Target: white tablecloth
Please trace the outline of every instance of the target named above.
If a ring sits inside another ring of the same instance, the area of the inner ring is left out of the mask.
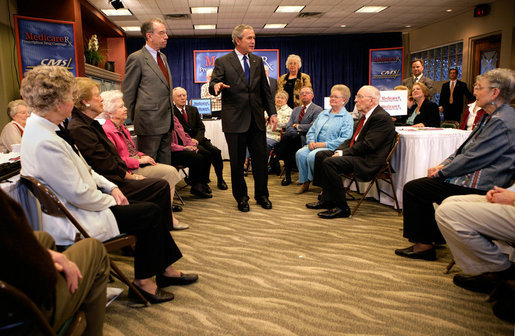
[[[222,130],[222,124],[220,119],[215,120],[209,119],[204,119],[203,122],[206,129],[205,133],[205,137],[211,140],[212,144],[218,148],[222,151],[222,160],[229,160],[229,156],[228,147],[226,141],[225,136]]]
[[[467,131],[452,129],[436,129],[432,128],[420,129],[409,127],[397,127],[396,130],[400,135],[400,141],[396,151],[393,155],[391,161],[392,167],[395,171],[394,178],[394,182],[396,186],[396,193],[401,209],[403,202],[402,197],[402,193],[404,185],[411,180],[427,176],[427,169],[437,165],[454,152],[467,138],[471,132]],[[382,195],[380,201],[382,204],[393,205],[394,201],[386,196]],[[379,184],[382,189],[390,193],[391,189],[389,185],[381,181]],[[378,198],[375,186],[370,191],[369,196]],[[367,183],[360,183],[360,191],[364,192]]]

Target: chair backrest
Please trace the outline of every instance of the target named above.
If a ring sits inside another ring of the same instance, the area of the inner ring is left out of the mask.
[[[398,132],[396,135],[390,151],[386,159],[386,164],[390,165],[389,164],[391,159],[391,157],[395,151],[399,143],[400,139],[400,135]]]
[[[89,238],[90,236],[85,229],[84,229],[52,191],[37,179],[30,176],[21,176],[21,181],[32,193],[40,203],[42,211],[51,216],[58,217],[64,217],[68,219],[82,235],[85,238]]]
[[[0,309],[1,313],[0,320],[0,334],[24,334],[36,328],[44,335],[56,335],[46,319],[39,309],[27,295],[15,287],[1,280],[0,281]]]

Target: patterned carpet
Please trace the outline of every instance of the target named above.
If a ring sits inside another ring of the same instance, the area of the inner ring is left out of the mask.
[[[403,335],[514,335],[513,326],[496,318],[492,313],[490,303],[485,302],[485,295],[470,292],[452,285],[452,277],[459,270],[456,266],[450,274],[442,274],[451,257],[446,247],[437,251],[438,261],[432,262],[403,259],[393,253],[393,249],[409,246],[402,236],[402,217],[390,208],[373,201],[365,201],[353,219],[322,220],[317,218],[316,211],[305,208],[304,203],[316,200],[317,187],[302,195],[293,194],[298,185],[282,187],[278,177],[270,174],[269,187],[273,210],[264,210],[251,199],[251,212],[239,213],[230,190],[220,192],[212,182],[214,197],[205,201],[190,196],[188,187],[179,191],[187,204],[177,218],[192,227],[188,230],[172,233],[184,256],[175,266],[182,271],[200,273],[200,282],[189,286],[167,288],[176,295],[172,302],[139,309],[129,307],[126,290],[106,311],[105,335]],[[122,269],[132,278],[132,259],[115,255]],[[253,181],[250,175],[246,181],[253,196]],[[228,162],[224,173],[230,186]],[[118,281],[109,285],[123,287]]]

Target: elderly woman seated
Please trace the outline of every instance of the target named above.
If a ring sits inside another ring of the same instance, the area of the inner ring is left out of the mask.
[[[414,259],[435,260],[436,256],[435,243],[445,242],[437,226],[433,203],[440,203],[446,198],[453,195],[484,194],[495,186],[504,187],[508,186],[513,178],[515,163],[515,111],[509,104],[515,95],[515,71],[508,69],[495,69],[478,76],[474,90],[477,105],[485,110],[485,114],[479,124],[461,146],[456,151],[440,164],[428,169],[427,177],[417,179],[406,183],[403,190],[404,210],[404,227],[403,234],[413,245],[403,249],[398,249],[394,252],[400,256]]]
[[[164,164],[156,163],[154,159],[137,150],[128,130],[123,124],[127,118],[127,109],[124,104],[122,91],[117,90],[103,92],[101,95],[103,102],[104,112],[102,115],[106,121],[102,127],[108,137],[113,143],[121,158],[127,166],[129,172],[147,177],[162,178],[168,182],[171,190],[171,198],[173,199],[176,184],[181,178],[176,168],[172,166]],[[173,215],[173,226],[175,230],[183,229],[187,229],[189,225],[181,224]],[[183,209],[179,206],[172,205],[174,211],[178,212]]]
[[[269,152],[278,144],[281,138],[282,129],[285,128],[290,118],[292,113],[292,109],[287,105],[288,97],[288,93],[283,90],[276,92],[275,99],[275,103],[277,114],[278,123],[275,131],[272,130],[272,126],[269,124],[267,125],[266,134],[267,147]],[[270,165],[273,170],[277,170],[279,164],[277,159],[275,159],[274,162],[270,162]]]
[[[164,200],[156,198],[156,194],[163,188],[170,192],[169,184],[162,185],[163,180],[159,178],[147,177],[139,174],[135,174],[128,169],[126,164],[121,158],[114,145],[109,139],[100,125],[94,118],[103,112],[103,101],[100,95],[98,86],[91,78],[79,77],[76,81],[76,85],[74,93],[75,107],[72,112],[72,117],[68,126],[69,134],[89,165],[98,172],[117,185],[130,201],[149,201],[159,204],[162,209],[171,209],[171,198],[167,198],[170,204],[164,204]],[[172,214],[172,210],[165,212],[170,224],[170,229],[181,229],[185,227],[174,226]]]
[[[30,114],[29,112],[28,105],[22,100],[13,100],[8,105],[8,114],[12,121],[5,125],[1,133],[0,138],[0,152],[8,153],[12,151],[12,144],[21,144],[21,140],[24,130],[26,123],[26,121]]]
[[[54,191],[60,200],[91,236],[102,241],[112,238],[121,232],[137,235],[134,261],[135,285],[140,288],[143,295],[152,303],[157,303],[172,300],[174,295],[158,288],[195,282],[198,278],[197,274],[187,275],[176,270],[172,265],[183,256],[166,227],[170,224],[170,192],[168,183],[163,180],[157,180],[153,183],[163,188],[153,190],[155,199],[162,200],[161,204],[152,202],[141,202],[130,204],[127,198],[117,185],[111,182],[91,169],[73,143],[66,131],[58,126],[70,116],[74,105],[73,90],[76,81],[72,74],[63,67],[55,66],[37,66],[25,74],[20,91],[22,96],[34,114],[28,119],[21,147],[22,175],[28,175],[37,178]],[[66,218],[51,217],[42,213],[42,228],[53,236],[57,245],[70,245],[74,243],[77,231]],[[83,104],[101,106],[101,100],[94,95],[93,100],[84,100]],[[130,298],[137,298],[134,292],[129,291]],[[157,286],[151,278],[156,275]]]
[[[191,193],[202,198],[212,198],[212,191],[208,184],[211,163],[210,154],[207,150],[197,147],[198,143],[194,141],[184,129],[181,123],[174,114],[174,130],[172,133],[172,143],[171,147],[172,155],[172,165],[181,165],[189,168],[189,178],[192,186],[190,190]]]
[[[334,150],[353,135],[353,119],[345,107],[351,95],[349,88],[341,84],[332,87],[331,91],[330,100],[331,109],[322,111],[310,128],[306,136],[307,145],[298,150],[296,154],[296,160],[299,171],[299,181],[301,185],[296,193],[302,193],[308,190],[310,182],[313,180],[314,162],[316,153],[322,150]]]

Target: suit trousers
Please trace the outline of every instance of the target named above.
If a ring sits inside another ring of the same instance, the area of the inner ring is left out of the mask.
[[[348,174],[354,172],[354,166],[353,162],[355,158],[351,156],[341,156],[339,157],[329,157],[324,159],[321,165],[321,178],[320,180],[322,185],[323,191],[321,198],[321,202],[330,202],[342,209],[348,208],[348,205],[346,201],[346,193],[340,173]],[[326,155],[329,153],[321,154],[321,156]]]
[[[69,290],[65,276],[58,276],[56,287],[55,317],[53,328],[55,331],[59,330],[66,321],[76,313],[79,308],[85,312],[87,322],[87,326],[84,335],[102,335],[106,300],[106,289],[110,268],[107,253],[102,243],[95,239],[84,239],[74,244],[63,252],[69,260],[75,263],[80,270],[83,277],[79,282],[77,290],[72,294]],[[47,232],[35,231],[34,234],[43,247],[55,250],[55,242]],[[51,317],[53,312],[47,311],[43,308],[42,310],[45,316]]]
[[[505,270],[512,266],[507,256],[501,252],[499,248],[492,240],[498,240],[515,243],[515,209],[514,205],[508,205],[488,202],[485,196],[479,195],[467,195],[465,196],[453,196],[445,199],[436,211],[436,219],[439,228],[452,252],[455,261],[466,274],[479,274],[487,272],[497,272]]]
[[[301,136],[297,133],[284,133],[281,138],[280,142],[275,146],[275,148],[278,154],[278,157],[284,161],[285,175],[290,176],[292,168],[295,166],[295,155],[298,150],[302,147],[302,143]]]
[[[323,150],[325,151],[320,151],[316,153],[315,157],[314,166],[313,179],[312,183],[316,186],[323,187],[323,178],[324,174],[322,168],[322,164],[325,159],[331,157],[334,153],[334,151],[328,150]]]
[[[443,243],[444,239],[439,230],[435,218],[435,212],[433,203],[439,204],[448,197],[455,195],[480,194],[486,194],[486,192],[481,190],[464,187],[445,182],[445,178],[429,178],[425,177],[409,181],[403,188],[403,209],[404,229],[403,236],[412,242],[428,244],[437,243]]]
[[[199,142],[198,146],[199,150],[204,150],[201,152],[205,152],[209,153],[209,159],[215,171],[216,175],[219,180],[223,178],[223,161],[220,149],[213,145],[209,139],[204,138]]]
[[[181,253],[174,241],[166,225],[161,221],[162,211],[158,205],[148,202],[135,202],[128,205],[116,206],[110,207],[116,219],[120,232],[136,235],[137,239],[135,250],[134,264],[135,276],[136,279],[145,279],[163,273],[167,267],[182,257]],[[170,204],[170,194],[168,190],[168,204]]]
[[[198,152],[188,151],[173,152],[172,157],[172,165],[181,165],[189,168],[189,177],[193,186],[197,184],[209,184],[210,165],[211,166],[210,158],[210,154],[205,148],[198,147]]]
[[[233,197],[238,201],[249,200],[247,186],[244,177],[244,165],[247,146],[252,160],[252,172],[255,184],[254,193],[255,199],[269,196],[267,185],[268,181],[266,146],[266,132],[259,129],[252,118],[250,127],[246,132],[240,133],[225,133],[226,140],[228,145],[230,160],[232,188]]]
[[[166,132],[168,133],[157,135],[137,135],[137,146],[138,150],[153,158],[157,162],[170,165],[171,163],[171,147],[172,137],[171,132]]]

